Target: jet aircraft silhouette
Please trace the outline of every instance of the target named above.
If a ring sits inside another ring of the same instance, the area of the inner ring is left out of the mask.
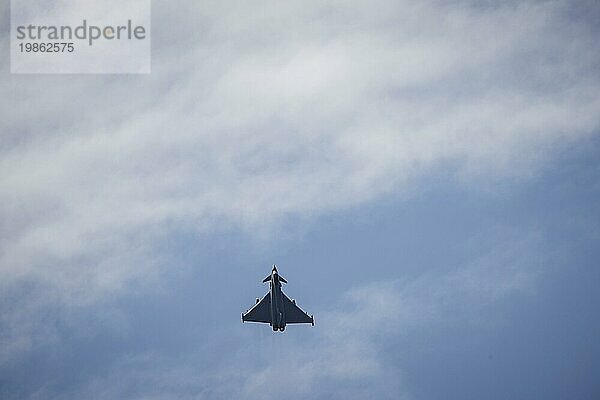
[[[273,267],[270,275],[264,278],[263,283],[270,282],[270,291],[261,299],[257,298],[254,306],[244,313],[242,313],[242,322],[248,322],[269,323],[272,327],[273,331],[284,331],[287,324],[311,323],[314,327],[314,317],[309,315],[297,306],[295,300],[291,300],[281,291],[281,283],[288,283],[283,277],[279,275],[275,264]]]

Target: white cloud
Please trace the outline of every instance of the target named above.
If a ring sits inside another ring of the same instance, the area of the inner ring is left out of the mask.
[[[261,393],[258,389],[278,379],[283,373],[290,388],[288,395],[294,398],[316,397],[311,390],[315,386],[327,398],[361,398],[373,396],[380,398],[410,398],[410,391],[403,379],[403,363],[391,362],[386,352],[391,350],[395,354],[403,353],[398,348],[409,348],[418,353],[421,346],[437,345],[435,339],[423,342],[418,341],[423,333],[444,335],[444,330],[455,324],[483,329],[503,323],[503,313],[498,311],[498,306],[513,301],[520,301],[536,292],[536,280],[545,264],[538,254],[539,237],[534,234],[528,236],[516,235],[514,240],[509,240],[464,266],[425,274],[411,280],[374,281],[348,291],[330,310],[317,310],[318,322],[314,339],[309,341],[304,334],[301,340],[285,342],[285,346],[277,347],[279,358],[266,358],[264,366],[252,371],[239,372],[239,367],[231,367],[241,376],[242,398],[268,398],[268,394]]]
[[[466,335],[469,330],[495,330],[505,323],[501,305],[521,301],[535,293],[537,277],[546,263],[538,255],[539,237],[534,234],[527,236],[513,235],[516,239],[506,241],[464,266],[422,275],[410,280],[373,281],[347,291],[326,309],[316,310],[317,323],[314,328],[306,326],[289,326],[285,334],[273,333],[268,326],[245,326],[244,337],[234,333],[213,336],[210,343],[196,344],[183,355],[161,354],[124,355],[110,367],[107,374],[94,375],[79,387],[71,387],[65,397],[105,399],[123,397],[161,399],[175,398],[184,399],[209,398],[263,399],[290,398],[361,399],[367,397],[387,399],[412,398],[410,383],[405,380],[406,362],[392,358],[405,353],[421,354],[430,351],[443,351],[448,342],[438,338],[446,336],[449,326],[460,325]],[[215,359],[211,360],[205,353],[210,353]],[[228,352],[217,351],[224,346]]]
[[[244,2],[220,5],[181,5],[153,3],[153,74],[146,76],[22,76],[4,74],[0,80],[2,139],[0,150],[0,292],[28,280],[40,280],[66,304],[91,303],[126,286],[131,279],[156,270],[158,262],[151,246],[177,224],[201,231],[223,225],[260,230],[287,215],[314,216],[332,210],[360,205],[405,186],[408,180],[446,163],[468,177],[474,174],[527,176],[551,148],[595,132],[600,122],[600,84],[595,36],[570,19],[562,3],[529,3],[484,9],[466,5],[346,2],[311,5],[301,2],[258,6]],[[21,339],[10,334],[3,340],[4,348]]]

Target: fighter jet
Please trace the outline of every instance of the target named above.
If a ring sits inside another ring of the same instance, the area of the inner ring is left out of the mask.
[[[261,299],[257,298],[254,306],[243,314],[242,312],[242,322],[250,322],[269,323],[272,327],[273,331],[284,331],[287,324],[309,323],[314,326],[314,319],[312,315],[310,316],[296,305],[295,300],[291,300],[281,291],[281,283],[287,283],[286,279],[279,275],[275,264],[273,266],[271,274],[264,278],[263,283],[270,282],[270,291]]]

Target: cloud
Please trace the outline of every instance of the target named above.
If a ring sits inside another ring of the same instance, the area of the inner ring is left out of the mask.
[[[405,369],[410,367],[410,353],[420,356],[431,351],[442,351],[450,344],[445,340],[436,339],[436,334],[445,337],[452,326],[460,326],[462,335],[467,336],[469,331],[503,330],[505,313],[501,311],[503,305],[515,303],[535,294],[538,276],[545,261],[538,256],[539,236],[534,234],[528,236],[514,235],[515,239],[506,241],[461,267],[421,275],[412,279],[380,281],[374,280],[346,291],[331,304],[316,310],[317,327],[289,326],[284,335],[271,332],[268,326],[245,326],[243,332],[213,335],[209,343],[195,343],[184,354],[176,355],[154,351],[138,354],[123,354],[101,373],[93,372],[77,385],[71,385],[57,396],[50,388],[40,390],[40,397],[107,399],[111,398],[178,399],[212,398],[266,399],[279,398],[284,393],[287,398],[359,399],[369,395],[386,399],[413,398]],[[407,360],[391,360],[392,355],[403,354]],[[435,383],[435,376],[430,376],[430,382]],[[216,350],[225,347],[227,351]]]
[[[418,354],[430,346],[445,346],[430,337],[436,333],[445,332],[449,326],[460,325],[464,330],[503,326],[504,313],[498,311],[500,305],[518,301],[535,294],[538,276],[542,273],[543,261],[538,254],[540,239],[535,233],[527,236],[518,235],[460,267],[424,274],[409,280],[372,281],[349,290],[328,310],[317,310],[318,322],[312,341],[303,337],[277,348],[278,358],[265,357],[265,365],[251,371],[239,371],[242,396],[236,393],[234,397],[249,398],[269,398],[269,394],[262,393],[260,389],[284,375],[289,387],[288,395],[292,398],[363,398],[369,395],[381,398],[411,398],[410,387],[404,379],[406,363],[390,360],[389,354],[407,353],[407,348]],[[419,341],[428,336],[429,340]]]
[[[153,3],[153,73],[148,76],[86,76],[8,75],[5,63],[0,81],[2,136],[0,158],[0,293],[33,280],[52,302],[82,307],[119,292],[134,281],[168,267],[154,247],[174,229],[208,232],[229,227],[250,231],[268,230],[285,216],[315,217],[331,211],[359,206],[393,191],[409,190],[422,175],[444,165],[470,181],[474,175],[528,177],[553,149],[598,131],[600,104],[596,35],[571,15],[567,4],[531,2],[482,8],[468,3],[455,4],[382,2],[376,6],[360,1],[308,5],[302,2],[264,4],[261,8],[241,1],[225,5],[177,5],[166,2]],[[5,310],[2,349],[27,348],[16,343],[36,344],[34,328],[18,328],[19,323]],[[29,295],[13,299],[16,308],[30,309]],[[5,35],[1,46],[6,50],[8,41]],[[43,311],[32,311],[33,320]]]

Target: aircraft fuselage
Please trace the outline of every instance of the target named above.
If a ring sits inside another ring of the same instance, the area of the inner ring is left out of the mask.
[[[274,331],[281,330],[279,331],[284,331],[285,327],[285,323],[283,301],[283,297],[281,289],[281,282],[279,281],[279,277],[276,271],[272,271],[270,286],[271,300],[271,326]]]

